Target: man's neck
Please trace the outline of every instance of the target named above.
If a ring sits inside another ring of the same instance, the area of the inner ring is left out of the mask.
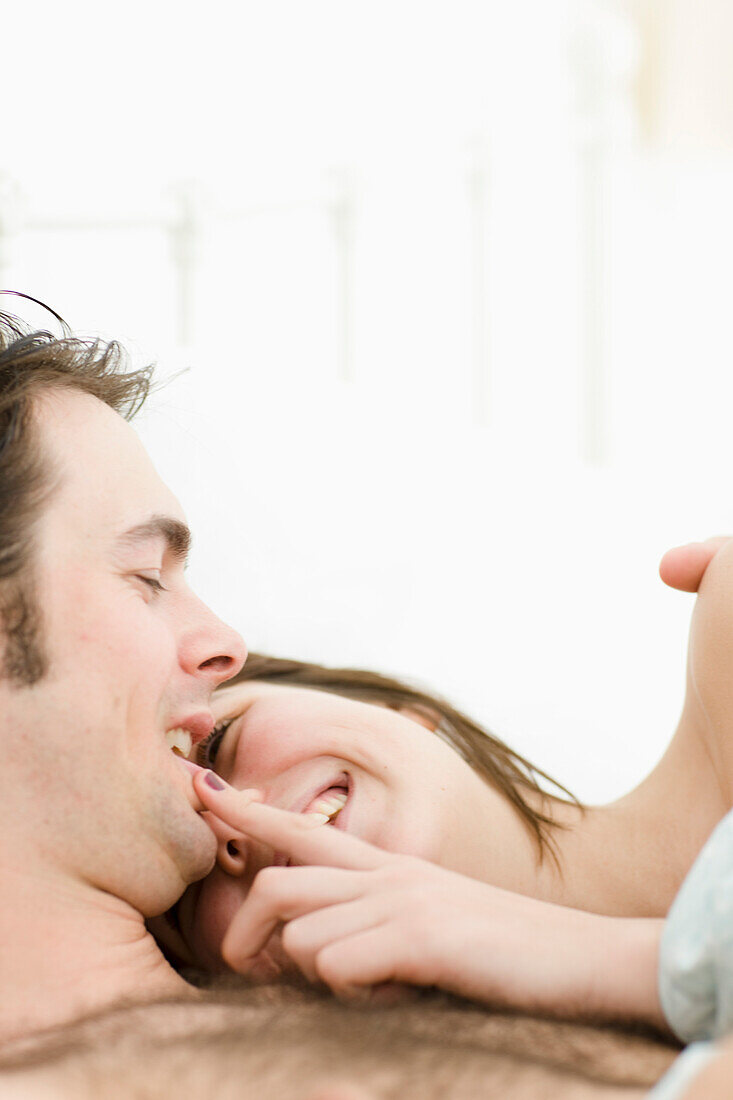
[[[12,868],[0,864],[0,1041],[56,1026],[121,1001],[137,1001],[196,993],[167,963],[145,926],[142,916],[124,902],[88,885],[45,874],[41,871]]]

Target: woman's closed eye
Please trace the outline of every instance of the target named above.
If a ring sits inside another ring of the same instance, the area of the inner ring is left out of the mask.
[[[196,762],[200,767],[209,768],[213,767],[217,754],[223,738],[234,719],[233,717],[218,723],[210,734],[202,741],[197,745],[196,754]]]

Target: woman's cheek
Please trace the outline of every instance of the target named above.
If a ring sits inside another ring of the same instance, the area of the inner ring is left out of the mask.
[[[212,875],[211,880],[204,883],[200,893],[192,930],[188,938],[198,965],[209,971],[228,973],[230,969],[221,957],[221,944],[232,920],[246,898],[247,892],[237,880],[224,881]],[[275,931],[265,947],[252,962],[248,975],[253,981],[270,981],[283,974],[298,972],[298,967],[285,952],[282,946],[280,931]]]
[[[229,969],[221,958],[221,944],[234,916],[246,898],[246,894],[236,879],[225,881],[219,873],[213,872],[209,879],[205,881],[200,891],[191,929],[186,933],[189,944],[196,958],[198,964],[207,970],[225,971]]]
[[[432,806],[424,806],[418,796],[402,801],[394,799],[389,813],[379,819],[372,835],[363,837],[378,847],[389,851],[428,860],[436,860],[440,851],[439,816]]]

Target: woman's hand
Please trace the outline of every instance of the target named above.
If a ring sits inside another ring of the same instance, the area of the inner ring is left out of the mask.
[[[234,970],[246,974],[272,935],[282,924],[282,946],[310,981],[323,982],[342,998],[363,996],[384,983],[436,986],[471,999],[532,1011],[587,1018],[642,1019],[664,1027],[656,992],[657,947],[662,921],[618,920],[545,903],[484,884],[417,858],[386,852],[332,827],[316,824],[305,815],[296,815],[255,803],[231,787],[215,791],[198,775],[195,786],[204,805],[232,828],[296,862],[297,866],[268,866],[256,876],[250,894],[234,918],[221,947],[226,961]]]
[[[717,552],[729,540],[728,536],[709,538],[703,542],[695,542],[676,547],[666,552],[660,562],[659,571],[661,579],[669,586],[686,592],[697,592],[704,573]]]

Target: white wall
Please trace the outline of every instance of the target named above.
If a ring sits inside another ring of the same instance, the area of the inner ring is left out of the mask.
[[[603,2],[297,2],[191,5],[129,4],[118,14],[76,1],[46,11],[40,40],[25,8],[9,15],[7,38],[35,44],[34,81],[23,50],[10,51],[1,79],[9,103],[0,160],[0,280],[47,300],[78,329],[124,337],[140,358],[158,358],[162,374],[191,369],[156,396],[140,425],[146,442],[187,509],[196,537],[190,577],[203,596],[240,628],[254,650],[383,668],[441,689],[591,802],[615,796],[636,782],[663,751],[680,709],[690,597],[666,591],[655,576],[658,557],[676,541],[733,529],[729,488],[730,328],[733,158],[724,150],[687,157],[641,143],[634,88],[645,54],[633,24]]]

